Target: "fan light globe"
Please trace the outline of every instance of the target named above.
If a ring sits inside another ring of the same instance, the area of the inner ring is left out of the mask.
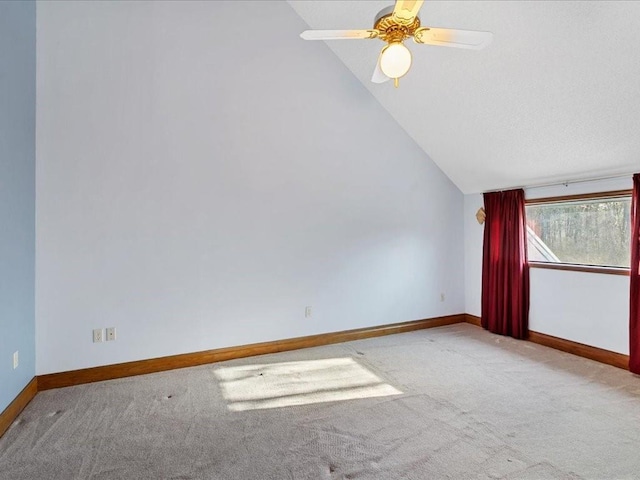
[[[383,48],[381,53],[380,64],[381,69],[385,75],[391,78],[399,78],[405,75],[411,67],[412,59],[410,50],[401,42],[393,42]]]

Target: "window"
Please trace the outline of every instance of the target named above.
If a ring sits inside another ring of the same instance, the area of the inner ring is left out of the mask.
[[[552,198],[528,201],[526,207],[527,225],[528,257],[533,266],[565,265],[584,266],[579,270],[589,270],[583,267],[610,267],[610,269],[621,269],[626,274],[630,264],[630,217],[631,195],[630,190],[592,195]]]

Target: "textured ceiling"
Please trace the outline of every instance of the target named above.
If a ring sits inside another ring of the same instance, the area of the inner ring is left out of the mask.
[[[493,43],[482,51],[464,50],[407,43],[413,54],[413,66],[395,90],[391,83],[373,84],[370,79],[382,43],[378,40],[350,40],[326,42],[353,73],[464,193],[601,177],[640,170],[640,2],[488,1],[426,1],[420,12],[422,25],[489,31],[494,33]],[[375,14],[393,1],[304,1],[288,2],[313,29],[371,28]]]

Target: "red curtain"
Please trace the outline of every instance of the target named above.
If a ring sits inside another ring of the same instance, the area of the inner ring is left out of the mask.
[[[528,332],[529,293],[529,273],[526,248],[526,225],[524,191],[520,189],[508,191],[484,193],[484,206],[486,215],[484,234],[482,286],[482,304],[481,321],[483,328],[495,333],[521,339],[527,338]]]
[[[636,374],[640,374],[640,174],[633,175],[633,189],[631,209],[631,230],[632,234],[631,243],[630,293],[630,356],[629,367],[630,371]]]

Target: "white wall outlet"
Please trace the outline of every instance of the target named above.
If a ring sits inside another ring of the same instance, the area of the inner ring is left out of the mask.
[[[103,329],[99,328],[101,329],[94,329],[93,332],[93,341],[94,343],[103,342],[104,340]]]
[[[445,293],[441,293],[440,296],[440,301],[443,302],[445,301]]]
[[[312,307],[310,306],[306,306],[305,309],[305,318],[313,317],[312,316]]]
[[[18,368],[19,362],[19,351],[15,351],[13,355],[13,369],[14,369]]]
[[[106,329],[106,341],[115,341],[116,339],[116,328],[114,327],[110,327]]]

